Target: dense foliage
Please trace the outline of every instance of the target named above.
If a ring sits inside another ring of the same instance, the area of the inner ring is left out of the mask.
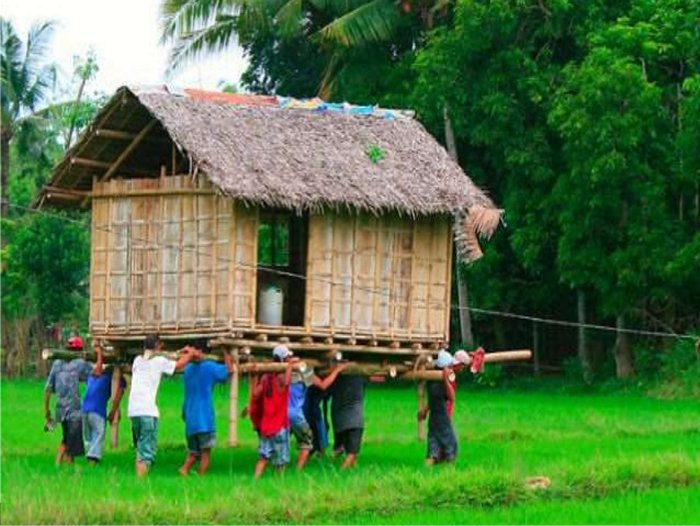
[[[221,36],[222,22],[227,19],[228,39],[236,37],[251,62],[241,81],[251,91],[305,96],[324,95],[333,98],[413,107],[434,136],[443,138],[446,107],[454,131],[461,163],[476,182],[489,191],[506,212],[507,227],[500,230],[484,259],[466,270],[472,306],[563,319],[576,319],[619,327],[684,332],[698,330],[700,307],[700,204],[700,96],[700,5],[690,0],[548,0],[490,0],[374,2],[258,2],[251,0],[216,2],[201,0],[193,3],[169,1],[170,30],[163,33],[191,58],[195,53],[186,47],[199,37],[196,53],[224,49],[228,40],[207,46],[205,35],[211,40]],[[477,340],[495,347],[528,345],[537,330],[544,361],[559,362],[576,348],[576,332],[477,314]],[[586,366],[608,371],[613,356],[618,376],[633,374],[633,358],[625,332],[596,332],[587,340],[593,354],[582,356]],[[668,339],[642,343],[663,349]]]
[[[22,374],[43,362],[38,359],[38,351],[59,328],[64,327],[69,331],[84,331],[87,324],[87,281],[89,269],[89,218],[77,213],[66,214],[53,210],[40,212],[30,208],[41,186],[47,182],[53,167],[76,137],[92,119],[102,96],[85,96],[85,86],[97,70],[95,58],[90,52],[85,60],[77,57],[74,77],[67,86],[55,86],[55,65],[46,60],[53,24],[47,23],[32,28],[24,40],[18,36],[8,21],[0,20],[2,32],[2,119],[3,149],[2,159],[4,204],[1,227],[2,241],[1,259],[2,271],[1,299],[2,303],[2,371],[11,374]],[[68,100],[58,103],[49,102],[59,97]]]

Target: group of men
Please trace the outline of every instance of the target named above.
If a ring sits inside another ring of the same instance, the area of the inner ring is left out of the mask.
[[[349,366],[347,362],[336,362],[324,378],[318,377],[312,368],[301,368],[297,358],[286,345],[277,345],[272,352],[274,360],[284,365],[282,372],[251,373],[250,396],[243,415],[248,415],[259,438],[259,458],[253,475],[260,478],[269,463],[281,471],[290,463],[290,437],[294,436],[298,450],[297,469],[303,469],[312,453],[323,456],[328,444],[328,431],[321,405],[330,393],[335,456],[345,455],[341,468],[356,466],[364,429],[364,404],[365,378],[359,375],[339,374]],[[136,455],[135,469],[138,476],[145,476],[156,461],[159,415],[156,399],[162,376],[182,372],[184,377],[184,400],[182,414],[185,424],[187,455],[179,471],[185,477],[197,463],[200,475],[207,471],[215,441],[215,423],[213,389],[216,384],[227,382],[233,371],[233,364],[228,351],[223,354],[223,364],[204,358],[208,343],[204,338],[188,341],[178,359],[172,360],[160,355],[162,344],[158,336],[152,335],[145,338],[143,353],[135,358],[131,368],[131,385],[128,400],[128,409]],[[112,394],[112,370],[104,367],[103,352],[98,344],[94,365],[81,358],[54,361],[46,384],[44,402],[47,430],[59,421],[62,429],[62,441],[58,451],[57,463],[71,463],[75,457],[85,455],[90,463],[100,463],[107,421],[114,422],[126,384],[122,377],[117,385],[109,414],[106,407]],[[457,451],[457,440],[451,420],[455,393],[454,372],[467,363],[466,354],[452,356],[444,350],[438,354],[437,367],[443,370],[442,381],[428,383],[428,405],[419,411],[419,420],[428,417],[428,464],[454,461]],[[79,336],[68,340],[68,350],[82,351],[83,343]],[[79,381],[86,381],[88,387],[81,405],[79,394]],[[53,420],[49,407],[52,393],[56,395],[56,412]]]

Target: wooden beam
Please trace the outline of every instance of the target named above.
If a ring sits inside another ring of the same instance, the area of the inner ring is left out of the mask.
[[[78,197],[82,197],[91,196],[91,191],[83,191],[71,189],[55,187],[53,186],[44,186],[44,191],[48,193],[66,195]]]
[[[95,130],[95,135],[102,138],[122,140],[133,140],[136,136],[136,134],[119,130],[118,130],[100,128]]]
[[[127,102],[124,94],[120,99],[115,101],[111,108],[108,109],[95,126],[98,127],[105,123],[110,118],[112,114],[123,106]],[[75,153],[79,154],[95,136],[89,129],[78,139],[78,141],[71,149],[75,149]],[[55,185],[61,180],[68,170],[64,169],[59,175],[58,173],[51,182]],[[85,138],[83,141],[83,135]]]
[[[158,119],[153,119],[137,134],[129,144],[115,160],[105,174],[101,178],[98,182],[105,182],[115,173],[126,159],[141,142],[145,137],[155,126],[158,122]]]
[[[71,157],[71,164],[76,164],[89,167],[101,169],[107,169],[111,167],[111,163],[87,158],[77,157]]]
[[[285,344],[290,350],[297,351],[322,351],[361,352],[392,355],[398,356],[403,355],[409,355],[413,356],[423,354],[430,354],[430,351],[401,348],[394,348],[373,346],[355,345],[350,345],[339,343],[325,344],[327,343],[310,343],[293,342]],[[224,346],[235,347],[242,347],[246,346],[255,349],[273,349],[278,343],[274,342],[250,340],[244,339],[219,338],[209,342],[214,347]]]
[[[155,126],[159,121],[156,119],[152,119],[134,138],[113,162],[105,174],[100,178],[98,182],[101,183],[108,181],[111,176],[116,172],[126,159],[141,142],[146,136]],[[85,206],[89,198],[85,198],[81,206]]]

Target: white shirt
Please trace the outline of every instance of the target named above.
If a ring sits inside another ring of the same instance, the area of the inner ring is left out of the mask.
[[[176,362],[165,358],[161,356],[146,358],[142,356],[137,356],[133,362],[132,371],[132,380],[128,403],[128,417],[142,416],[159,417],[159,412],[156,403],[156,398],[162,374],[172,375],[175,372]]]

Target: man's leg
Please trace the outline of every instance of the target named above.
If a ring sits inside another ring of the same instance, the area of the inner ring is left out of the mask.
[[[263,458],[259,458],[255,466],[254,479],[259,479],[262,475],[264,472],[267,465],[267,459]]]
[[[209,468],[211,456],[211,452],[215,444],[215,435],[213,431],[208,433],[204,433],[199,436],[200,441],[199,445],[201,452],[200,463],[198,473],[203,476]]]
[[[95,464],[101,460],[102,452],[102,448],[105,436],[105,419],[100,415],[96,413],[88,413],[83,421],[83,425],[88,428],[86,434],[89,438],[88,445],[88,449],[86,454],[88,462]]]
[[[211,448],[202,449],[202,450],[198,472],[200,475],[204,475],[208,469],[210,464],[211,452]]]
[[[189,452],[182,466],[179,470],[179,473],[184,476],[188,476],[189,472],[191,468],[196,462],[198,457],[195,453]]]
[[[345,449],[347,455],[340,469],[348,469],[357,465],[357,460],[361,445],[363,432],[363,428],[353,428],[345,432],[345,439],[344,443]]]
[[[188,476],[190,470],[197,461],[201,454],[201,450],[199,446],[198,436],[196,433],[191,435],[186,436],[188,454],[183,464],[179,470],[179,473],[184,476]]]
[[[259,447],[259,458],[256,464],[254,474],[254,479],[259,479],[265,471],[267,464],[272,455],[273,449],[272,442],[272,438],[259,435],[260,442]]]
[[[309,423],[304,419],[293,424],[292,431],[295,436],[299,450],[299,456],[297,462],[297,469],[300,470],[304,469],[313,448],[314,436]]]

